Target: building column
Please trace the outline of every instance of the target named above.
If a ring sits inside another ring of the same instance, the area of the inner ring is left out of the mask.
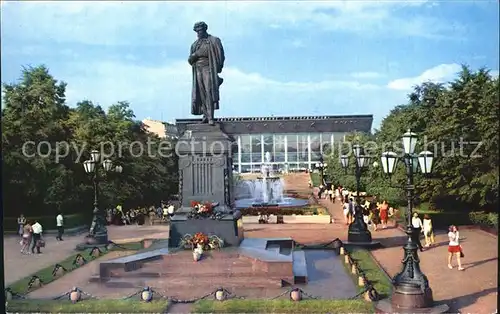
[[[284,136],[284,163],[285,173],[287,173],[289,172],[288,157],[288,145],[287,140],[288,134],[281,135]]]
[[[311,170],[312,170],[311,163],[311,138],[309,133],[307,136],[307,141],[308,157],[308,169]]]
[[[263,134],[259,135],[261,136],[261,163],[265,162],[264,161],[264,155],[265,151],[264,150],[264,136]]]
[[[241,173],[241,157],[242,149],[241,136],[238,136],[237,140],[238,150],[238,158],[237,156],[238,164],[238,173]]]

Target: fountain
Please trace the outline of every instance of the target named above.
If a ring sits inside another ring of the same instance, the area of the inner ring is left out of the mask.
[[[255,180],[242,180],[236,188],[236,199],[235,204],[236,208],[261,207],[269,207],[273,206],[286,207],[293,207],[304,206],[308,204],[308,200],[295,199],[284,195],[284,180],[275,174],[271,162],[271,152],[265,152],[265,160],[261,167],[261,175]]]

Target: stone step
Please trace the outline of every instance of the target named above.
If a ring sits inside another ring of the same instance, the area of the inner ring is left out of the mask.
[[[281,249],[280,245],[276,244],[272,244],[267,246],[266,250],[277,253],[278,254],[280,253],[280,249]]]
[[[305,255],[305,251],[301,250],[296,250],[298,251],[293,251],[292,255],[293,259],[293,265],[294,283],[296,284],[307,283],[308,279],[307,268],[306,258]]]
[[[112,277],[129,278],[146,277],[150,278],[155,277],[169,277],[167,278],[176,277],[225,277],[248,276],[248,277],[255,276],[267,276],[267,273],[252,270],[252,265],[244,267],[241,266],[228,268],[224,267],[198,267],[194,266],[186,267],[165,267],[159,268],[152,267],[142,268],[136,271],[128,272],[118,271],[120,272],[112,272]]]
[[[281,278],[247,276],[229,277],[200,277],[195,276],[191,277],[186,277],[152,278],[143,277],[137,278],[112,278],[105,282],[100,283],[109,288],[138,288],[148,286],[158,290],[178,292],[179,290],[188,289],[191,287],[202,288],[207,291],[213,290],[219,287],[223,287],[228,289],[239,288],[279,288],[283,286]]]

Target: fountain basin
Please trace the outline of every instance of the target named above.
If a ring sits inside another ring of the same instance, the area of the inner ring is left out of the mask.
[[[299,199],[288,197],[283,197],[281,201],[277,202],[269,203],[259,202],[252,198],[243,199],[239,199],[235,201],[235,205],[236,209],[240,209],[254,207],[276,207],[285,208],[296,207],[300,207],[308,205],[308,200],[303,199]]]

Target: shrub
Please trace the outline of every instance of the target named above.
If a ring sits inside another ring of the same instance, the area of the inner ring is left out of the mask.
[[[88,220],[88,215],[80,214],[72,214],[70,215],[64,215],[64,224],[66,229],[73,228],[91,223]],[[27,219],[28,221],[33,220],[38,220],[45,230],[52,230],[56,229],[56,215],[50,216],[32,217],[28,216]],[[4,231],[18,231],[17,217],[4,217]]]
[[[423,215],[425,214],[429,215],[432,221],[433,227],[436,229],[443,229],[445,230],[452,224],[459,226],[462,225],[471,225],[471,220],[469,217],[469,213],[465,212],[458,212],[438,211],[429,209],[429,207],[423,203],[422,205],[414,209],[414,213],[415,212],[419,213],[421,219],[423,219]],[[406,218],[405,214],[406,208],[402,207],[399,211],[399,217],[398,221],[402,222]]]
[[[498,228],[498,213],[487,213],[483,211],[479,211],[475,212],[471,212],[469,213],[469,217],[472,223],[478,225],[487,226],[491,227]]]

